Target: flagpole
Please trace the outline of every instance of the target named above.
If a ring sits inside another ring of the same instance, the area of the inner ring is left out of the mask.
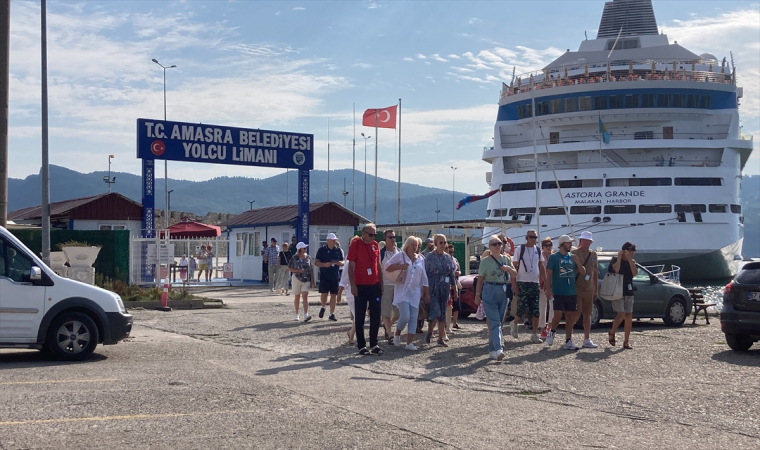
[[[539,196],[540,190],[538,178],[538,162],[536,142],[536,125],[535,102],[535,83],[533,78],[531,75],[531,91],[532,95],[531,99],[532,109],[532,124],[533,134],[534,166],[534,174],[536,205],[536,213],[537,233],[540,237],[541,230],[540,219],[540,201]],[[550,154],[546,156],[550,159]]]
[[[377,109],[375,109],[375,129],[376,127],[375,136],[375,163],[374,186],[374,206],[373,221],[376,225],[377,221],[377,187],[378,165],[378,121],[379,113]]]
[[[351,210],[355,212],[355,162],[356,164],[355,157],[355,127],[356,125],[355,120],[356,116],[355,111],[355,101],[353,104],[353,132],[352,155],[352,206]]]
[[[330,200],[330,125],[330,120],[328,116],[327,125],[327,151],[328,155],[327,156],[327,202],[331,201]]]
[[[398,156],[398,172],[397,195],[397,223],[400,224],[401,223],[400,214],[401,184],[401,98],[399,98],[398,109],[398,115],[399,119],[398,126],[399,145]]]

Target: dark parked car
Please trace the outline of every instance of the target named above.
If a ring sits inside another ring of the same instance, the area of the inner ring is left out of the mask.
[[[633,278],[634,296],[633,318],[662,318],[667,326],[678,327],[682,325],[691,312],[692,304],[688,290],[679,285],[660,278],[643,266],[637,264],[638,274]],[[610,300],[599,298],[594,301],[591,317],[592,327],[596,327],[601,319],[614,319],[616,315]],[[608,252],[598,254],[599,258],[598,265],[600,286],[609,266],[610,261],[615,254]]]
[[[724,288],[723,305],[720,316],[721,328],[725,335],[726,341],[730,348],[736,351],[747,351],[755,342],[760,341],[760,262],[752,262],[744,265],[732,281]]]

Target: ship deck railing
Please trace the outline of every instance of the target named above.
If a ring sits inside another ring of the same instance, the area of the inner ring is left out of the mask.
[[[553,165],[555,170],[598,168],[604,165],[611,168],[618,167],[666,167],[673,168],[696,167],[722,167],[722,162],[717,160],[689,161],[659,158],[652,161],[628,161],[618,156],[614,158],[610,156],[611,150],[604,150],[607,155],[604,161],[598,161],[578,163],[567,163],[559,161],[555,161]],[[534,172],[534,166],[531,162],[524,167],[508,167],[503,169],[503,174],[512,174]],[[545,161],[539,161],[539,171],[545,171],[552,170]]]
[[[681,268],[676,265],[672,265],[670,271],[665,271],[665,265],[654,265],[650,266],[643,266],[655,276],[661,280],[667,282],[680,285],[680,274]]]
[[[662,132],[647,131],[643,132],[629,131],[612,131],[610,134],[610,141],[637,140],[669,140],[673,139],[690,140],[720,140],[728,138],[728,133],[672,133],[666,134]],[[601,138],[599,133],[588,135],[584,135],[564,136],[560,139],[548,139],[548,145],[561,144],[568,144],[586,142],[598,142]],[[532,147],[533,143],[533,139],[527,139],[518,141],[514,140],[510,140],[508,136],[501,135],[501,148],[508,149],[526,147]],[[536,143],[543,147],[543,141],[539,138]],[[484,151],[491,151],[487,150],[484,147]]]
[[[726,84],[734,84],[734,76],[730,73],[689,70],[678,70],[674,71],[662,70],[623,69],[617,68],[610,71],[595,72],[567,75],[567,73],[561,74],[557,71],[548,73],[535,72],[540,75],[534,77],[532,84],[530,78],[525,80],[517,77],[517,84],[513,83],[509,86],[505,86],[501,91],[500,98],[530,92],[531,85],[535,85],[535,90],[551,89],[558,87],[578,85],[623,82],[650,81],[689,81]],[[558,75],[552,79],[551,74]]]

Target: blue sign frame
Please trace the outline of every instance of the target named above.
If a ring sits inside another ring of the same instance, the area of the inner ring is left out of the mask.
[[[298,218],[296,234],[299,241],[309,244],[308,226],[309,222],[309,192],[310,172],[313,168],[314,154],[314,134],[307,134],[257,129],[250,129],[204,124],[178,122],[150,119],[137,119],[137,157],[142,160],[142,198],[143,208],[142,229],[145,237],[154,237],[155,185],[155,160],[166,160],[249,166],[295,169],[299,172]]]

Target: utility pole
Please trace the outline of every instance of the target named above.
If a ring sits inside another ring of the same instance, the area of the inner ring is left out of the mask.
[[[436,211],[435,209],[436,217],[436,222],[439,222],[439,215],[440,211],[438,203],[438,198],[436,198]]]
[[[42,245],[42,260],[46,265],[50,266],[50,208],[49,169],[48,146],[48,100],[47,77],[47,49],[46,26],[46,0],[41,0],[41,91],[42,147],[41,188],[42,198],[41,207]]]
[[[454,221],[456,207],[455,194],[455,172],[457,169],[457,167],[451,166],[452,172],[453,170],[452,183],[452,221]]]
[[[347,207],[347,197],[349,193],[346,189],[346,178],[344,178],[344,188],[342,194],[344,197],[344,207]]]
[[[9,50],[10,28],[10,0],[0,0],[0,64],[2,67],[0,70],[0,226],[7,227],[8,178],[8,127],[9,105]]]

